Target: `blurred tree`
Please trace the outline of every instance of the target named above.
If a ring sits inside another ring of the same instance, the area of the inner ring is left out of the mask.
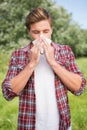
[[[85,48],[87,42],[86,35],[87,32],[83,30],[81,30],[79,26],[76,23],[72,22],[72,14],[68,14],[66,9],[65,9],[62,7],[57,6],[56,3],[50,0],[26,0],[26,3],[25,0],[0,0],[0,46],[6,46],[7,49],[15,47],[15,48],[21,45],[22,42],[23,44],[23,40],[28,39],[29,41],[30,37],[28,35],[25,25],[25,19],[30,10],[37,7],[44,7],[50,12],[53,17],[54,27],[53,25],[53,30],[54,32],[52,36],[53,41],[58,42],[56,43],[66,44],[71,46],[76,56],[81,55],[87,55],[87,52]]]
[[[9,45],[9,49],[11,47],[16,47],[17,43],[18,45],[18,40],[23,39],[29,38],[27,32],[25,25],[25,18],[26,16],[32,8],[41,7],[47,7],[47,5],[51,6],[50,2],[48,1],[50,0],[26,0],[26,3],[25,0],[19,0],[21,1],[15,0],[3,0],[1,1],[0,2],[0,45]]]
[[[79,50],[79,51],[77,55],[80,56],[87,56],[87,30],[85,30],[81,29],[81,31],[82,37],[80,37],[82,40],[82,45],[80,42],[79,47],[80,45]],[[78,51],[78,46],[77,49]]]

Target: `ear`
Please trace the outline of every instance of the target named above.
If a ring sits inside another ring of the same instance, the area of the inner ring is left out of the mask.
[[[32,36],[31,35],[30,30],[27,30],[28,34],[30,39],[32,40]]]
[[[30,30],[28,30],[28,33],[29,37],[33,38],[32,37]]]
[[[53,32],[53,28],[51,28],[51,36]]]
[[[27,30],[27,31],[30,36],[30,30]]]

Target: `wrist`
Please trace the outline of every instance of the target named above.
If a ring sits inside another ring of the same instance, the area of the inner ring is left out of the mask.
[[[53,69],[54,68],[57,66],[57,62],[56,61],[52,61],[50,65]]]
[[[28,64],[29,69],[34,70],[35,66],[36,66],[35,63],[31,62]]]

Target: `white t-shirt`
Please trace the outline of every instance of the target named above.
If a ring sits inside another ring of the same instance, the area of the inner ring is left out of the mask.
[[[53,71],[47,62],[45,56],[43,55],[45,54],[41,55],[41,58],[39,63],[35,70],[35,86],[36,102],[36,129],[34,130],[58,130],[59,124],[59,113],[56,100],[55,94],[54,75]]]

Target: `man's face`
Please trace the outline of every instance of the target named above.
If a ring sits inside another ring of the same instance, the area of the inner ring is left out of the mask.
[[[30,27],[29,33],[30,35],[33,40],[38,39],[39,39],[41,35],[45,36],[47,38],[51,39],[52,30],[52,26],[51,28],[50,24],[48,20],[42,20],[42,21],[32,24]]]

